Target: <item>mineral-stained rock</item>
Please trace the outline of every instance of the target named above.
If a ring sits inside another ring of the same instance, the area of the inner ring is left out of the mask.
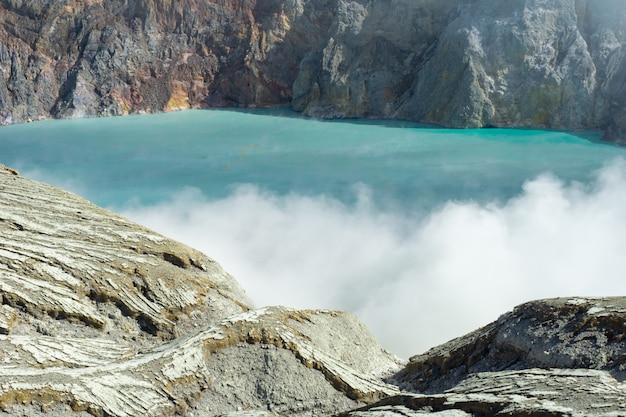
[[[81,117],[95,115],[119,115],[134,112],[150,112],[213,105],[267,106],[287,104],[300,60],[308,45],[324,34],[329,21],[324,0],[308,1],[202,1],[186,0],[174,2],[163,0],[43,1],[6,0],[0,3],[0,93],[0,123],[4,124],[37,119],[41,117]]]
[[[65,191],[20,177],[12,169],[0,167],[0,408],[5,415],[90,415],[101,416],[236,415],[241,410],[259,410],[249,416],[330,414],[373,402],[400,392],[396,387],[381,380],[400,369],[400,361],[380,347],[364,326],[351,314],[327,311],[300,311],[277,307],[251,310],[237,282],[205,255],[132,223]]]
[[[0,125],[52,117],[80,117],[220,106],[287,106],[315,117],[361,117],[405,119],[456,127],[515,126],[602,130],[610,140],[626,143],[626,51],[626,11],[622,0],[377,0],[205,0],[74,1],[4,0],[0,5]]]

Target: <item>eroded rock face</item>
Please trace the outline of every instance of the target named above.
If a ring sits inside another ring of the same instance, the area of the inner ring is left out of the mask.
[[[263,410],[286,416],[327,415],[370,403],[399,392],[398,388],[381,380],[400,369],[400,360],[382,349],[364,326],[351,314],[327,311],[299,311],[286,308],[251,309],[241,288],[216,262],[194,250],[141,227],[62,190],[22,178],[16,171],[0,166],[0,374],[0,408],[5,415],[85,415],[126,417],[184,415],[218,416],[243,410]]]
[[[109,340],[152,344],[184,335],[201,322],[212,322],[248,309],[245,294],[236,281],[221,269],[217,263],[199,252],[136,225],[123,218],[101,209],[70,193],[20,177],[6,170],[0,170],[0,288],[2,306],[0,310],[0,333],[25,335],[42,334],[57,337],[72,337],[77,333],[98,335],[105,331]]]
[[[0,45],[0,123],[13,123],[45,117],[77,117],[171,110],[202,106],[268,106],[288,103],[300,60],[309,45],[325,33],[330,18],[325,17],[326,1],[227,1],[107,0],[78,2],[70,0],[40,2],[7,0],[0,3],[0,38],[8,40]]]
[[[620,380],[625,379],[626,373],[626,298],[591,299],[581,298],[564,298],[536,301],[521,305],[495,322],[470,334],[432,349],[424,354],[412,357],[406,368],[394,377],[394,381],[407,390],[421,392],[439,392],[455,386],[469,375],[474,373],[535,368],[590,369],[607,371]]]
[[[294,87],[294,107],[314,116],[327,116],[402,118],[456,127],[511,126],[536,126],[578,129],[607,127],[616,141],[621,135],[626,109],[623,94],[616,94],[615,88],[623,89],[626,10],[616,1],[604,3],[568,0],[537,1],[521,0],[502,2],[490,0],[462,1],[410,1],[396,0],[389,2],[351,2],[337,17],[327,42],[315,54],[306,58]]]
[[[625,384],[614,379],[607,372],[588,370],[533,369],[527,370],[473,374],[457,386],[440,394],[416,394],[408,393],[388,398],[375,405],[366,407],[358,411],[341,414],[341,416],[358,417],[409,417],[427,415],[446,417],[490,416],[534,417],[601,416],[615,416],[624,415],[626,408],[623,401],[626,391]]]
[[[218,106],[287,106],[315,117],[362,117],[406,119],[455,127],[526,126],[572,129],[601,129],[611,141],[625,142],[626,122],[626,11],[621,0],[592,1],[586,0],[514,0],[505,2],[493,0],[250,0],[222,1],[108,0],[72,1],[4,0],[0,5],[0,125],[48,117],[78,117]]]
[[[199,331],[153,348],[139,351],[131,345],[111,349],[112,343],[79,338],[68,340],[47,337],[5,336],[0,340],[5,346],[10,361],[19,367],[0,367],[0,405],[9,412],[18,412],[23,404],[33,404],[44,408],[64,404],[75,410],[85,410],[91,413],[115,416],[158,416],[179,413],[213,416],[245,408],[269,410],[286,415],[309,415],[313,411],[327,415],[398,393],[398,388],[383,382],[379,377],[398,368],[397,360],[379,348],[377,352],[362,350],[359,345],[374,342],[353,329],[360,329],[353,317],[346,314],[319,311],[303,312],[280,308],[256,310],[232,316],[212,325],[203,325]],[[347,330],[352,337],[350,343],[332,351],[323,350],[318,344],[330,338],[333,330]],[[319,326],[317,318],[326,315],[334,317],[332,328]],[[356,356],[350,359],[341,355],[342,349]],[[373,364],[362,358],[374,359]]]

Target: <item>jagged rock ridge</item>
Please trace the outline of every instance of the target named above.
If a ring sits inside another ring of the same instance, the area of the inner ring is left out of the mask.
[[[504,2],[493,0],[255,0],[220,1],[116,0],[62,1],[2,0],[0,10],[0,123],[7,124],[48,117],[78,117],[215,106],[287,106],[315,117],[366,117],[406,119],[455,127],[526,126],[572,129],[601,129],[611,141],[625,142],[626,122],[626,10],[620,0],[515,0]]]
[[[412,357],[406,367],[387,381],[399,386],[404,392],[361,410],[342,414],[349,417],[417,416],[429,413],[445,416],[600,416],[626,416],[626,350],[625,337],[626,299],[622,298],[568,298],[536,301],[519,306],[486,327],[437,347],[423,354]]]

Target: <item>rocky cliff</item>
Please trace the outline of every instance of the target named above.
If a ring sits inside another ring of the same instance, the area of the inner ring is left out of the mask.
[[[17,172],[0,165],[0,414],[8,416],[84,416],[131,417],[182,416],[275,417],[286,416],[408,417],[432,414],[442,417],[493,416],[523,417],[626,416],[626,298],[572,298],[534,301],[520,306],[483,328],[412,358],[406,365],[381,348],[365,327],[351,314],[332,311],[301,311],[283,307],[252,308],[236,281],[207,256],[99,208],[70,193],[20,177]]]
[[[121,416],[216,416],[244,410],[264,410],[287,416],[328,415],[369,403],[399,392],[398,388],[380,379],[400,369],[400,361],[382,349],[363,325],[350,314],[328,311],[299,311],[281,307],[252,309],[239,285],[215,261],[198,252],[97,207],[70,193],[20,177],[14,170],[0,169],[0,411],[5,416],[67,415]]]
[[[456,127],[515,126],[602,130],[610,140],[626,143],[626,11],[621,0],[508,0],[232,0],[128,0],[1,0],[0,5],[0,124],[8,124],[49,117],[83,117],[213,106],[287,106],[315,117],[360,117],[405,119]]]

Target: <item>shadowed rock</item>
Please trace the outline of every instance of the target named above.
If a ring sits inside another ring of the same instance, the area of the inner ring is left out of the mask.
[[[622,415],[626,413],[626,386],[624,382],[626,349],[625,343],[626,299],[621,297],[596,299],[570,298],[543,300],[523,304],[490,325],[411,358],[406,367],[387,381],[396,384],[405,391],[359,411],[342,414],[350,417],[415,416],[431,413],[444,416],[488,415],[493,416],[596,416]]]
[[[586,298],[570,298],[543,300],[523,304],[486,327],[411,358],[407,367],[393,378],[394,382],[408,390],[422,392],[439,392],[452,387],[473,373],[536,368],[591,369],[607,371],[620,380],[626,376],[626,299],[617,297],[592,299]]]

